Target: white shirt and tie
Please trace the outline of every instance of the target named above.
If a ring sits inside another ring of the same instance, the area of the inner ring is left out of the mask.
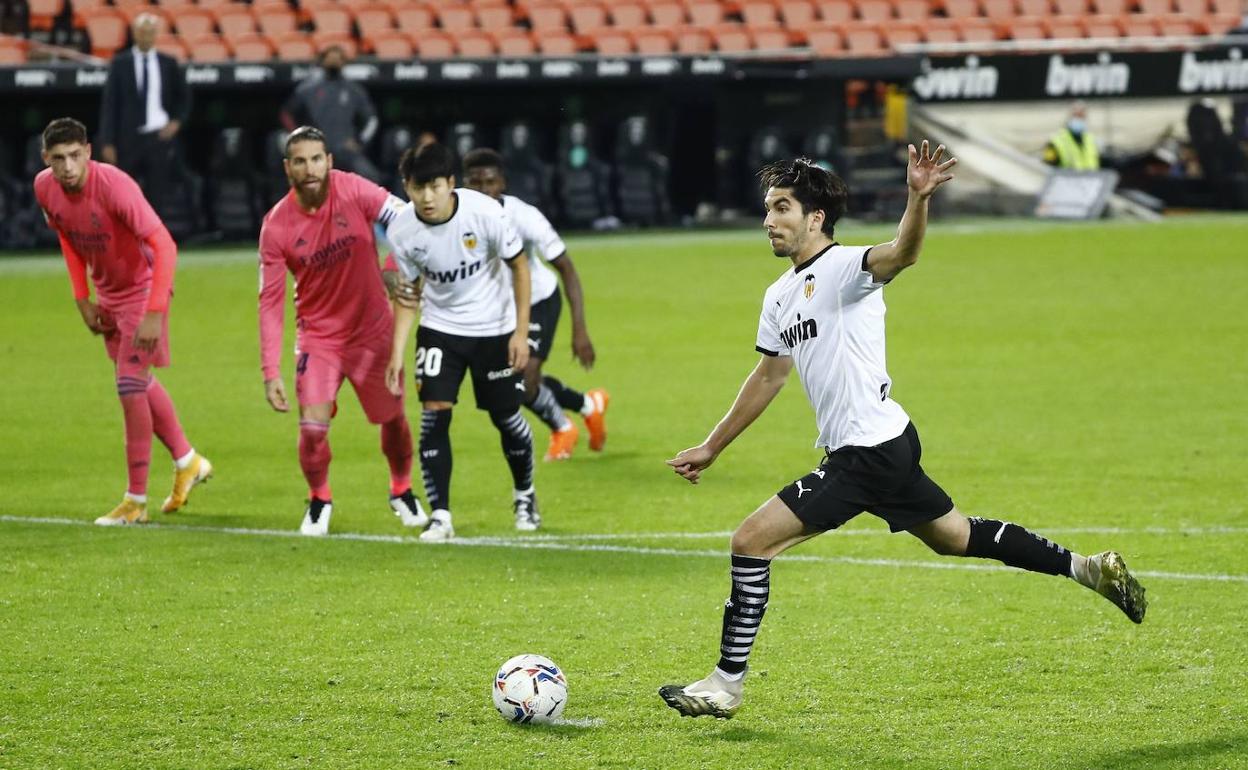
[[[139,133],[146,134],[156,132],[164,128],[170,121],[169,115],[163,107],[161,97],[162,82],[159,62],[155,48],[149,49],[146,53],[133,46],[137,91],[145,101],[144,110],[145,119],[139,129]]]

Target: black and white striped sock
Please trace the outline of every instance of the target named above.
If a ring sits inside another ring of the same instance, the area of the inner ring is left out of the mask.
[[[533,400],[525,405],[530,410],[535,414],[553,431],[561,431],[566,429],[571,423],[556,399],[554,393],[545,383],[541,383]]]
[[[585,398],[584,394],[571,388],[556,378],[548,375],[543,375],[543,384],[551,390],[560,406],[565,409],[584,413]]]
[[[499,431],[502,448],[511,470],[515,490],[529,490],[533,485],[533,459],[532,432],[518,409],[510,413],[490,412],[490,418]]]
[[[420,464],[427,500],[432,510],[450,510],[450,483],[452,467],[451,443],[449,430],[451,422],[452,412],[449,408],[444,410],[423,410],[421,420],[420,443]]]
[[[770,560],[733,554],[731,560],[732,591],[724,609],[721,639],[721,656],[717,667],[725,673],[732,675],[745,672],[748,659],[767,606],[769,594]]]

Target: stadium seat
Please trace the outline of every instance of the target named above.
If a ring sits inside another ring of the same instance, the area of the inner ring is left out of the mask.
[[[1141,14],[1154,15],[1166,14],[1172,12],[1172,5],[1171,0],[1136,0],[1138,11]]]
[[[586,34],[607,26],[606,10],[600,3],[580,1],[567,6],[573,32],[577,34]]]
[[[332,46],[341,48],[346,54],[347,58],[354,58],[357,53],[357,40],[349,34],[337,34],[314,31],[309,34],[315,51],[319,54]]]
[[[925,40],[928,44],[937,45],[960,42],[960,34],[955,20],[948,18],[932,18],[925,23],[923,28]]]
[[[725,6],[717,0],[685,0],[685,10],[691,24],[700,27],[710,27],[725,22]]]
[[[448,35],[439,31],[427,31],[413,38],[417,54],[420,59],[448,59],[455,57],[456,49],[454,39]]]
[[[72,18],[72,22],[75,27],[82,28],[85,23],[83,16],[83,12],[88,12],[96,8],[105,6],[105,0],[71,0]]]
[[[440,28],[449,34],[455,34],[476,28],[476,20],[471,7],[464,5],[444,5],[436,8],[436,12]]]
[[[817,24],[807,29],[806,34],[807,43],[814,55],[822,58],[844,56],[844,38],[839,26],[824,24]]]
[[[517,27],[493,31],[500,56],[510,57],[531,56],[536,52],[536,47],[532,38],[527,30]]]
[[[514,12],[510,5],[488,5],[484,6],[474,6],[474,12],[477,26],[482,29],[493,31],[510,28],[514,26]]]
[[[1116,39],[1121,34],[1117,16],[1111,16],[1094,14],[1082,18],[1081,22],[1083,30],[1083,36],[1090,39]]]
[[[606,27],[586,33],[595,51],[602,56],[626,56],[632,54],[635,48],[633,38],[628,31],[613,27]]]
[[[743,25],[733,22],[726,22],[708,28],[716,50],[721,53],[743,53],[751,50],[751,43],[750,38]]]
[[[61,15],[65,8],[65,0],[28,0],[27,4],[28,12],[28,22],[30,30],[46,31],[51,30],[57,17]],[[6,45],[6,51],[3,55],[13,56],[12,50],[16,46]],[[23,63],[26,59],[24,47],[21,52]],[[1,63],[16,63],[10,61]]]
[[[1088,0],[1053,0],[1053,13],[1062,16],[1080,16],[1088,13]]]
[[[677,53],[688,55],[696,55],[708,53],[712,50],[712,43],[710,35],[706,30],[692,27],[685,27],[677,30],[674,35],[674,46]]]
[[[644,5],[634,2],[621,1],[617,3],[610,4],[608,8],[611,26],[632,30],[647,26],[647,11]]]
[[[394,18],[389,6],[381,3],[372,3],[358,6],[354,10],[355,22],[361,41],[367,41],[383,33],[388,32],[394,29]],[[368,45],[364,45],[366,50],[371,50]]]
[[[366,39],[366,47],[371,50],[377,58],[385,60],[406,60],[414,57],[414,48],[408,35],[398,30],[376,31],[371,37]]]
[[[634,114],[621,122],[618,127],[614,154],[615,168],[613,193],[618,206],[618,215],[627,224],[651,226],[665,223],[670,220],[669,178],[670,161],[655,150],[647,117]]]
[[[543,55],[550,56],[568,56],[578,53],[578,45],[576,39],[566,32],[548,30],[534,33],[537,51]]]
[[[1216,14],[1204,17],[1204,22],[1208,30],[1208,34],[1214,36],[1221,36],[1241,26],[1242,22],[1242,16],[1234,14]]]
[[[928,0],[896,0],[894,7],[894,12],[897,17],[904,20],[922,21],[927,19],[931,14],[931,6]]]
[[[814,22],[817,16],[814,4],[808,0],[780,0],[778,7],[778,15],[782,24],[790,30],[798,30]]]
[[[257,25],[260,31],[271,38],[279,37],[295,30],[297,25],[296,15],[287,7],[280,7],[272,5],[253,7],[253,12],[255,16]]]
[[[184,38],[188,38],[215,31],[215,19],[208,10],[192,7],[177,10],[173,18],[173,29]]]
[[[1230,16],[1241,17],[1248,13],[1248,6],[1245,5],[1245,0],[1211,0],[1211,9],[1214,15],[1219,16]]]
[[[241,238],[252,237],[259,227],[255,167],[247,141],[247,134],[241,126],[222,129],[213,145],[209,167],[211,172],[208,176],[208,209],[214,229],[221,231],[227,238]]]
[[[217,28],[223,38],[228,41],[243,36],[254,34],[256,30],[255,19],[251,12],[250,6],[243,4],[231,4],[214,9]]]
[[[471,30],[459,31],[453,35],[457,56],[465,58],[491,58],[497,54],[497,46],[493,35],[483,31],[475,29]]]
[[[672,36],[667,30],[650,27],[642,27],[634,30],[633,35],[634,41],[638,54],[643,56],[668,55],[674,51],[674,42]]]
[[[844,37],[845,49],[845,55],[852,56],[872,56],[881,55],[887,52],[877,23],[864,21],[844,25],[842,29]]]
[[[1044,20],[1046,33],[1049,38],[1063,40],[1081,39],[1084,35],[1082,17],[1076,16],[1053,16]]]
[[[90,42],[93,55],[103,58],[109,58],[127,42],[127,24],[123,16],[111,7],[103,7],[82,12],[83,24]]]
[[[557,197],[565,218],[573,227],[588,227],[600,219],[613,215],[609,183],[610,179],[609,168],[597,157],[588,125],[583,121],[577,121],[560,128],[557,152]]]
[[[861,21],[868,22],[884,22],[891,18],[893,13],[893,8],[892,3],[888,0],[858,0],[856,4],[858,17]]]
[[[173,57],[180,63],[185,63],[189,57],[189,53],[185,44],[181,38],[174,34],[165,35],[159,36],[155,45],[156,49],[161,52]]]
[[[828,23],[842,23],[851,21],[854,17],[854,7],[850,0],[816,0],[816,5],[819,20]]]
[[[889,50],[897,51],[899,46],[924,42],[920,27],[917,23],[900,21],[894,21],[881,26],[880,30],[883,35],[885,45]]]
[[[783,28],[777,25],[770,27],[747,27],[747,32],[749,36],[751,46],[754,50],[772,52],[783,51],[789,48],[791,43],[790,34]]]
[[[220,37],[213,33],[207,33],[184,39],[188,50],[189,60],[198,63],[219,63],[229,61],[231,57],[231,53],[228,47]]]
[[[299,31],[294,31],[281,36],[274,40],[278,58],[284,61],[301,62],[313,60],[316,55],[316,47],[311,37],[306,33]]]
[[[347,8],[334,5],[320,5],[309,10],[309,17],[316,33],[323,35],[350,37],[352,33],[352,18],[351,13]]]
[[[958,19],[967,18],[978,16],[980,11],[978,0],[941,0],[940,4],[948,19]]]
[[[744,25],[753,28],[764,28],[776,26],[779,22],[778,10],[776,5],[770,0],[746,0],[740,4],[740,11]]]
[[[1053,13],[1050,0],[1018,0],[1017,5],[1018,15],[1025,17],[1042,17],[1050,15]],[[1125,0],[1117,0],[1121,2],[1125,2]]]
[[[1018,41],[1029,41],[1046,39],[1047,35],[1046,27],[1043,18],[1028,16],[1020,16],[1012,19],[1004,20],[1001,28],[1005,37]]]
[[[229,4],[235,0],[197,0],[196,4],[200,7],[207,9],[214,8],[218,6]]]
[[[21,65],[27,62],[27,43],[26,39],[9,36],[0,36],[0,65]]]
[[[1013,17],[1016,15],[1016,8],[1014,0],[980,0],[980,6],[983,17],[995,20]]]
[[[434,27],[434,15],[431,9],[422,4],[402,4],[391,7],[394,15],[398,29],[410,34],[415,33],[417,34]]]
[[[1145,16],[1137,14],[1127,14],[1118,18],[1122,36],[1130,38],[1149,37],[1154,37],[1158,35],[1157,25],[1151,16]]]
[[[1128,4],[1127,0],[1092,0],[1092,13],[1096,15],[1109,16],[1118,16],[1127,13],[1128,9]]]
[[[530,5],[527,10],[527,17],[534,33],[557,32],[566,32],[568,28],[567,14],[562,6],[552,3],[544,3]]]
[[[684,7],[681,3],[673,1],[665,1],[661,0],[650,4],[648,8],[651,24],[656,27],[674,30],[686,24],[687,18]]]
[[[254,33],[233,38],[225,38],[232,51],[234,60],[242,62],[262,62],[272,60],[274,53],[274,49],[268,39],[260,35]]]
[[[1202,18],[1196,19],[1176,14],[1167,14],[1155,18],[1158,33],[1164,37],[1184,37],[1205,34],[1206,29]]]
[[[973,43],[990,43],[998,39],[997,26],[991,20],[984,18],[976,18],[958,19],[959,39],[964,42]]]

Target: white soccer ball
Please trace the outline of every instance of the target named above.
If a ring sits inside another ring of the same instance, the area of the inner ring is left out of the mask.
[[[554,662],[544,656],[533,654],[522,654],[509,659],[500,668],[495,678],[492,693],[494,705],[500,714],[509,721],[520,724],[552,722],[562,714],[567,698],[567,683],[563,672]]]

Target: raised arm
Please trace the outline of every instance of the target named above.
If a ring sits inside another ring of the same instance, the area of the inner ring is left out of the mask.
[[[694,484],[698,483],[701,472],[711,465],[724,449],[760,416],[785,384],[792,367],[791,356],[764,355],[745,381],[728,413],[721,419],[702,444],[685,450],[667,462],[677,474]]]
[[[558,271],[561,277],[564,291],[568,299],[572,320],[572,347],[573,355],[586,370],[591,369],[597,356],[587,331],[584,308],[583,292],[578,273],[570,257],[565,253],[550,262]]]
[[[913,144],[908,147],[909,157],[907,172],[907,182],[909,190],[908,201],[899,226],[897,237],[889,242],[873,246],[868,253],[867,267],[877,282],[888,282],[904,269],[916,263],[920,253],[927,223],[929,198],[941,184],[954,178],[948,171],[957,163],[956,157],[940,162],[945,149],[943,145],[938,146],[934,154],[929,155],[929,143],[924,139],[918,152]]]

